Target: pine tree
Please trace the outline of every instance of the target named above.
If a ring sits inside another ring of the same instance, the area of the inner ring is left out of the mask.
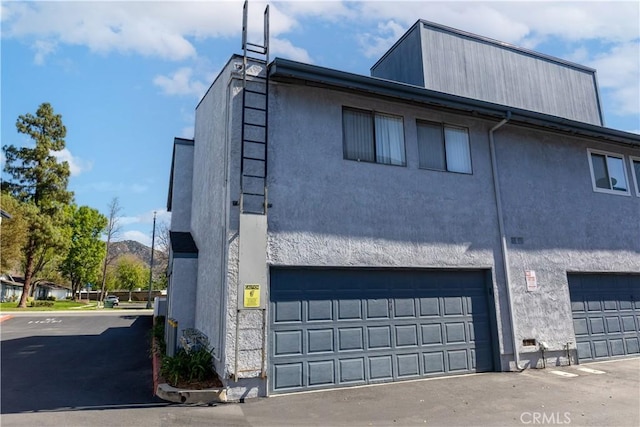
[[[35,116],[30,113],[19,116],[16,123],[17,131],[30,137],[36,143],[34,147],[18,147],[6,144],[3,148],[6,157],[5,172],[13,179],[2,182],[3,190],[10,192],[17,200],[28,207],[26,218],[28,229],[26,241],[23,248],[25,281],[22,295],[18,306],[24,309],[35,275],[42,269],[53,254],[64,252],[69,243],[70,228],[69,223],[73,193],[67,190],[70,173],[68,162],[58,162],[52,152],[64,150],[65,146],[66,129],[63,124],[61,115],[56,114],[49,103],[44,103],[39,106]]]

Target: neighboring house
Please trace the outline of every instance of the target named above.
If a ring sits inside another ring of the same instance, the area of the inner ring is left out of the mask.
[[[282,59],[271,62],[232,56],[197,107],[194,140],[175,139],[167,208],[172,212],[172,248],[168,297],[168,317],[177,321],[179,330],[193,326],[207,335],[215,350],[215,367],[228,388],[230,399],[464,373],[563,365],[640,354],[640,135],[604,127],[594,69],[420,20],[372,68],[372,78]]]
[[[23,287],[23,283],[18,282],[11,276],[3,273],[0,277],[0,301],[3,302],[17,301],[21,296]]]
[[[71,297],[71,289],[51,282],[38,281],[35,285],[35,288],[33,294],[36,300],[42,300],[53,297],[57,300],[64,299]],[[24,285],[24,278],[11,276],[3,273],[0,277],[0,282],[2,286],[0,297],[2,302],[11,301],[16,301],[21,297]]]

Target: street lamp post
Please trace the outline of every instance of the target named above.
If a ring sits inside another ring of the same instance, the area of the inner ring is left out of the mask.
[[[152,240],[151,253],[150,266],[149,283],[149,287],[148,298],[146,308],[148,309],[152,308],[151,300],[152,290],[152,278],[153,270],[154,248],[155,239],[156,217],[156,211],[154,211],[153,224]]]

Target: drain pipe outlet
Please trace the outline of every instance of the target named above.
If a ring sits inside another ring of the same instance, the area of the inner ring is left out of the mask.
[[[505,286],[508,297],[513,351],[515,360],[516,368],[521,371],[526,369],[520,366],[520,360],[517,343],[517,339],[511,289],[511,280],[509,268],[509,257],[504,224],[500,185],[498,175],[498,169],[494,137],[494,132],[506,124],[511,119],[511,112],[508,111],[506,117],[489,131],[489,139],[494,189],[499,229],[501,244],[502,261],[505,280]]]

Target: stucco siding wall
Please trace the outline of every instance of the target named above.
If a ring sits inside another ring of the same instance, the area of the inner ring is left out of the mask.
[[[504,283],[487,133],[495,122],[324,89],[273,84],[274,96],[271,106],[269,194],[270,198],[268,260],[271,265],[491,268],[493,272],[499,340],[503,368],[509,367],[512,350],[508,300]],[[639,156],[638,150],[611,146],[537,130],[506,125],[495,134],[510,261],[516,335],[519,351],[529,351],[520,345],[525,337],[550,343],[553,350],[561,350],[566,343],[574,340],[566,275],[567,271],[640,271],[640,201],[631,187],[632,197],[593,193],[586,147]],[[407,167],[402,167],[343,160],[341,126],[343,105],[404,116]],[[467,175],[418,169],[415,119],[437,121],[469,128],[473,174]],[[540,290],[526,293],[524,270],[536,270]],[[523,237],[524,245],[511,245],[509,237]],[[537,354],[523,358],[535,365]]]
[[[173,231],[182,231],[186,232],[190,231],[193,169],[193,155],[194,149],[193,145],[179,144],[175,144],[173,178],[173,186],[171,206],[172,212],[170,229]]]
[[[640,150],[508,126],[495,133],[505,215],[505,229],[508,237],[522,237],[523,244],[510,244],[512,288],[519,340],[533,338],[547,342],[552,350],[561,351],[566,342],[575,342],[566,272],[640,272],[640,198],[635,196],[635,187],[631,186],[631,196],[598,193],[593,191],[587,152],[588,147],[625,155],[625,164],[630,181],[629,155],[640,156]],[[538,281],[538,291],[526,292],[525,270],[535,270]]]
[[[224,328],[225,291],[224,282],[227,274],[226,263],[226,228],[228,209],[226,183],[227,163],[229,110],[227,106],[233,91],[229,86],[233,68],[232,64],[223,70],[196,109],[194,159],[193,194],[191,228],[199,253],[197,290],[195,306],[195,326],[209,337],[211,345],[215,347],[216,369],[221,373],[223,364]]]
[[[492,123],[366,97],[345,94],[334,91],[294,86],[272,85],[275,94],[270,108],[269,189],[270,194],[268,260],[272,265],[323,266],[353,266],[491,268],[496,274],[495,298],[501,302],[496,306],[499,330],[504,336],[500,341],[501,351],[510,352],[508,312],[502,312],[501,307],[508,307],[502,281],[502,269],[499,261],[499,237],[491,173],[487,131]],[[407,167],[358,162],[343,159],[342,130],[342,106],[367,109],[404,116]],[[469,128],[473,175],[418,169],[416,119],[443,122]]]
[[[174,319],[178,322],[178,336],[181,336],[184,329],[195,327],[195,313],[193,308],[196,302],[196,281],[198,266],[198,262],[197,258],[174,258],[167,298],[168,304],[168,310],[167,317]]]

